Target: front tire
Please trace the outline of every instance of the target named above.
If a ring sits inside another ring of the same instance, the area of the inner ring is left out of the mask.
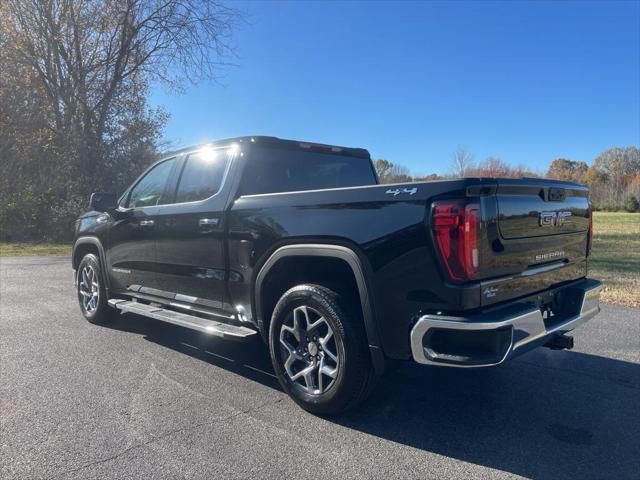
[[[271,320],[269,332],[270,352],[274,370],[282,387],[294,401],[307,411],[317,414],[337,414],[354,407],[364,400],[372,390],[376,377],[372,365],[365,333],[362,322],[348,315],[348,304],[335,292],[319,285],[299,285],[285,292],[276,305]]]
[[[84,317],[91,323],[98,324],[107,322],[111,317],[112,312],[108,304],[108,300],[98,257],[93,254],[88,254],[83,257],[78,267],[76,286],[78,299],[81,311]]]

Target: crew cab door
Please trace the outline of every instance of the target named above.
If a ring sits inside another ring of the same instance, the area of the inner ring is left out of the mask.
[[[156,213],[160,205],[167,200],[166,188],[173,172],[177,166],[176,158],[171,158],[155,165],[141,176],[130,190],[113,216],[113,223],[109,229],[106,256],[108,271],[113,289],[119,291],[132,291],[137,292],[142,288],[153,286],[156,280],[155,266],[156,258],[155,246],[156,224]]]
[[[225,209],[231,188],[228,174],[237,153],[236,147],[203,148],[185,156],[179,168],[172,203],[160,207],[156,213],[156,260],[158,267],[156,275],[156,285],[163,293],[172,297],[175,303],[215,309],[228,310],[224,303],[227,274],[225,258]]]

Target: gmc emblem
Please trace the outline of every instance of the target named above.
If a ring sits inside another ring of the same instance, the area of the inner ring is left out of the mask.
[[[568,218],[572,215],[570,211],[561,211],[557,212],[549,211],[544,211],[539,213],[539,225],[542,227],[560,227],[568,223]]]

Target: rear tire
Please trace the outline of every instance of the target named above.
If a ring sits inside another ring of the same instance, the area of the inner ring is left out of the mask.
[[[335,292],[320,285],[298,285],[285,292],[275,306],[269,329],[269,341],[272,364],[282,388],[299,405],[307,411],[317,414],[337,414],[354,407],[363,401],[371,392],[377,379],[371,361],[366,334],[361,321],[348,315],[349,305]]]
[[[80,307],[82,314],[90,323],[99,324],[104,323],[110,320],[113,312],[108,305],[108,300],[99,260],[95,254],[88,254],[83,257],[78,267],[76,283],[77,294]]]

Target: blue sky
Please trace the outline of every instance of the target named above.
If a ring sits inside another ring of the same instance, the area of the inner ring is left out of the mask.
[[[613,146],[640,145],[640,2],[631,2],[351,2],[236,2],[236,6],[248,12],[248,23],[236,29],[237,66],[227,69],[221,84],[209,83],[190,88],[182,95],[172,95],[155,88],[150,102],[164,107],[171,115],[164,137],[181,146],[227,137],[258,134],[367,148],[373,156],[404,164],[416,173],[447,172],[453,150],[463,144],[480,160],[490,155],[543,172],[554,158],[563,157],[590,162],[602,151]]]

